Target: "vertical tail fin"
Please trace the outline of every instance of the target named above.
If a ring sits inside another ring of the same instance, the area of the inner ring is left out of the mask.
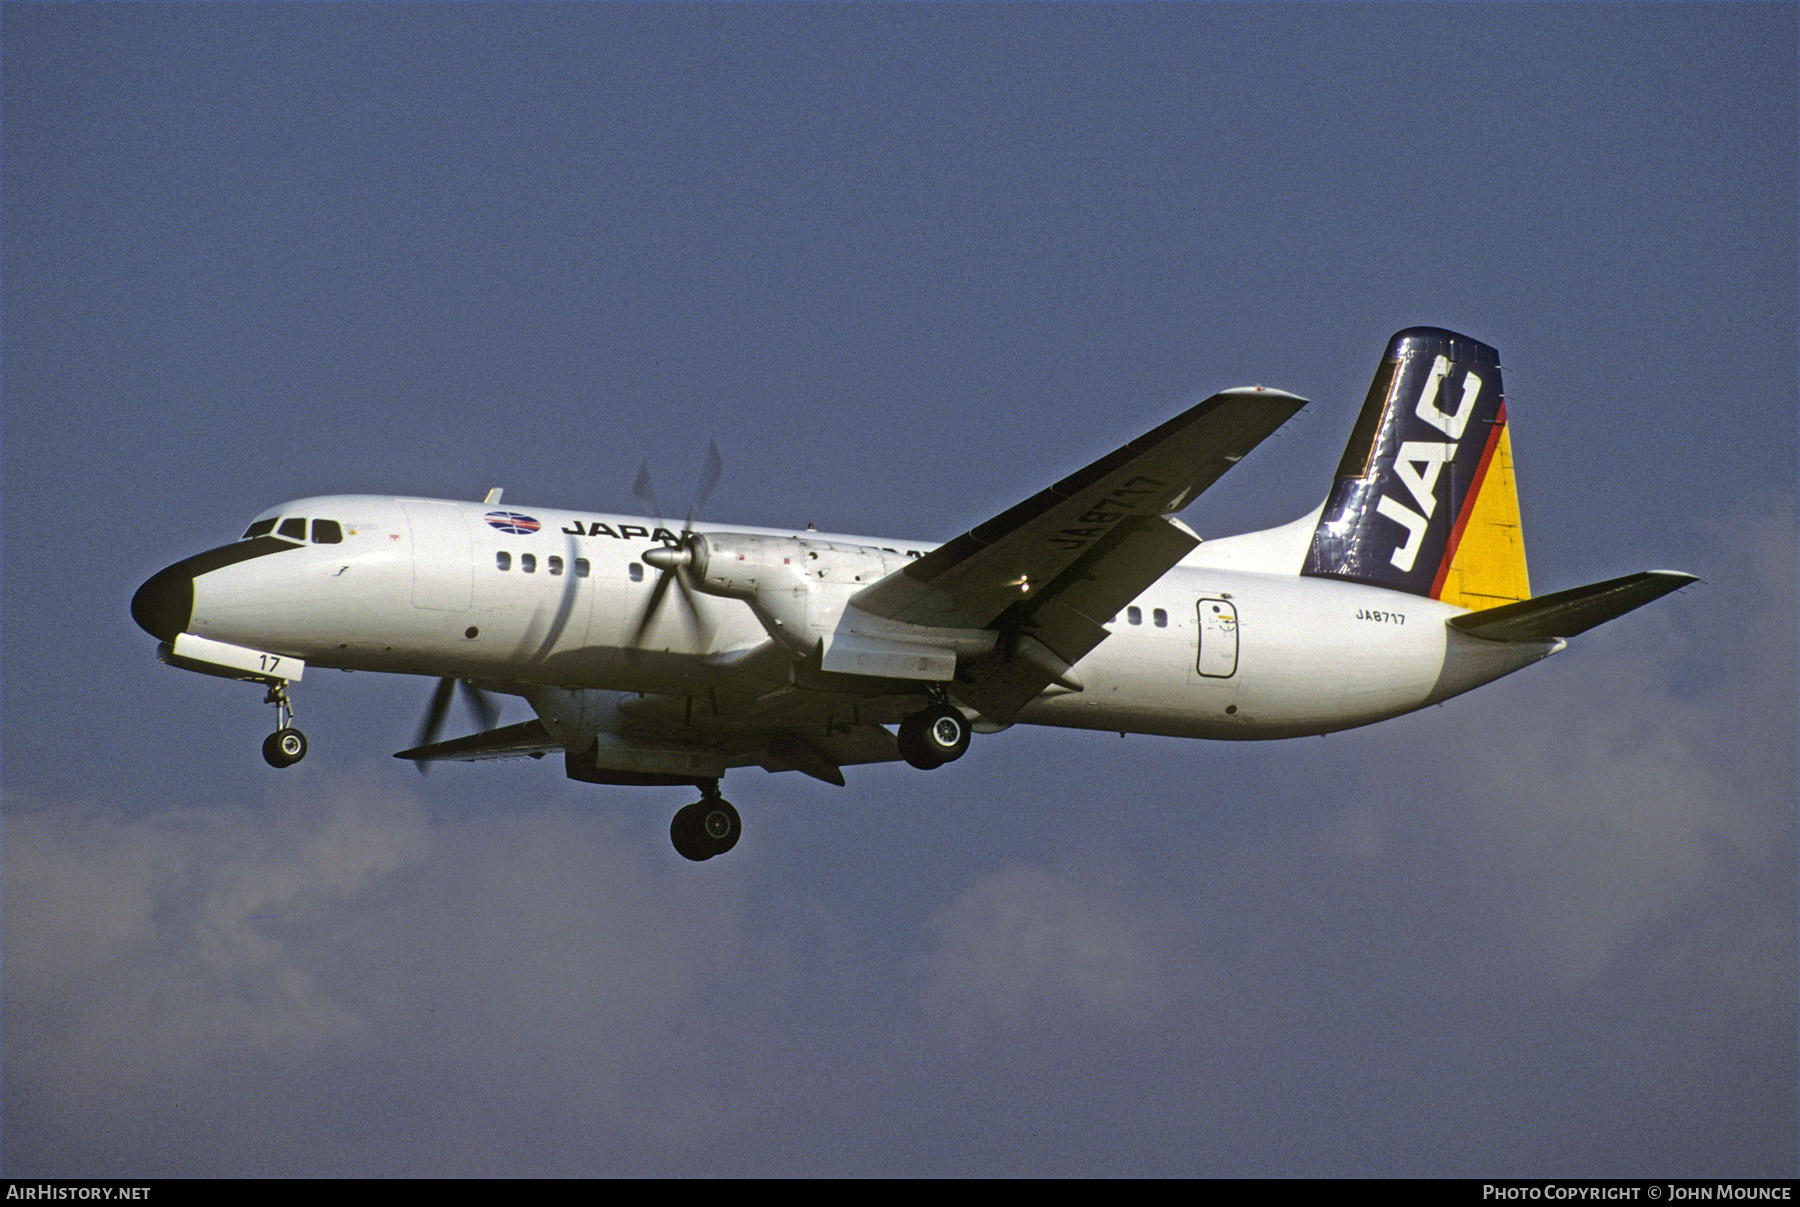
[[[1302,574],[1340,578],[1443,600],[1466,608],[1481,609],[1530,598],[1498,353],[1487,344],[1443,329],[1418,327],[1395,333],[1377,370],[1313,537]]]

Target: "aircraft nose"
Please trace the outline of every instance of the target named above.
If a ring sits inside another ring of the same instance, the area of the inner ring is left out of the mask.
[[[177,563],[157,572],[142,584],[132,598],[131,611],[134,620],[147,632],[163,641],[171,642],[186,629],[191,619],[194,594],[194,582],[189,568],[183,563]]]

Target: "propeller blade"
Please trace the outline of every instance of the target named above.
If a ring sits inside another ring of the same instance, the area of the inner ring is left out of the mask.
[[[477,687],[468,680],[457,680],[464,691],[465,700],[476,716],[481,731],[485,732],[496,727],[500,716],[500,708],[490,694]]]
[[[680,597],[687,611],[690,630],[699,631],[700,627],[700,615],[698,606],[694,598],[694,592],[683,573],[679,570],[673,572],[679,591]]]
[[[643,557],[644,562],[658,570],[659,574],[631,636],[630,647],[637,651],[669,594],[669,585],[672,579],[677,587],[688,628],[697,632],[701,629],[700,611],[687,575],[687,568],[692,562],[691,536],[701,511],[722,476],[723,464],[716,442],[710,440],[685,524],[679,538],[671,545],[665,537],[665,548],[649,550]],[[656,501],[646,460],[639,469],[633,492],[652,515],[660,518],[663,514]]]
[[[633,488],[633,494],[644,506],[648,516],[661,519],[663,514],[657,503],[651,481],[647,460],[641,463]]]
[[[663,598],[666,594],[671,577],[678,574],[678,570],[671,568],[660,573],[633,632],[629,645],[634,649],[640,645],[642,640],[652,623]]]
[[[415,749],[435,742],[447,713],[456,683],[456,679],[444,678],[438,681],[419,729],[414,744]],[[427,774],[428,766],[426,760],[415,760],[415,764],[421,775]]]
[[[684,527],[684,534],[691,532],[700,512],[722,475],[722,459],[715,442],[709,440],[707,455],[702,468],[701,475],[696,487],[695,496]]]
[[[453,696],[460,685],[466,702],[474,713],[483,732],[496,728],[500,714],[500,708],[490,695],[467,680],[446,677],[438,680],[414,742],[414,748],[426,746],[436,742],[447,716]],[[428,774],[429,764],[425,759],[413,760],[421,775]]]

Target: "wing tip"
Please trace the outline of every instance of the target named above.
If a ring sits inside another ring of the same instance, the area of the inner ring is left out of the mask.
[[[1310,405],[1311,400],[1297,394],[1271,387],[1256,385],[1252,386],[1236,387],[1218,392],[1214,397],[1253,397],[1297,403],[1301,406]]]

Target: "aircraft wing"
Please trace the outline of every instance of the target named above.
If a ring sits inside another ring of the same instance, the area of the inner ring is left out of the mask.
[[[1215,394],[1180,415],[859,592],[851,602],[866,613],[911,625],[965,629],[988,628],[1023,599],[1044,591],[1133,520],[1155,518],[1181,509],[1306,404],[1304,399],[1278,390],[1247,388]]]
[[[526,757],[539,757],[562,748],[539,719],[528,721],[463,737],[416,747],[396,753],[393,757],[421,763],[443,760],[454,761],[474,761]]]
[[[890,732],[870,722],[851,724],[834,719],[828,709],[821,711],[816,703],[811,710],[796,710],[785,725],[747,727],[729,723],[712,729],[707,750],[719,756],[727,767],[760,765],[772,772],[797,771],[837,786],[844,786],[842,766],[897,760],[900,756]],[[539,758],[563,749],[540,719],[533,720],[402,751],[393,756],[422,765],[439,761],[474,761],[527,757]],[[631,714],[654,725],[657,715],[680,716],[686,698],[642,696]],[[681,775],[673,775],[669,782],[690,782]]]

